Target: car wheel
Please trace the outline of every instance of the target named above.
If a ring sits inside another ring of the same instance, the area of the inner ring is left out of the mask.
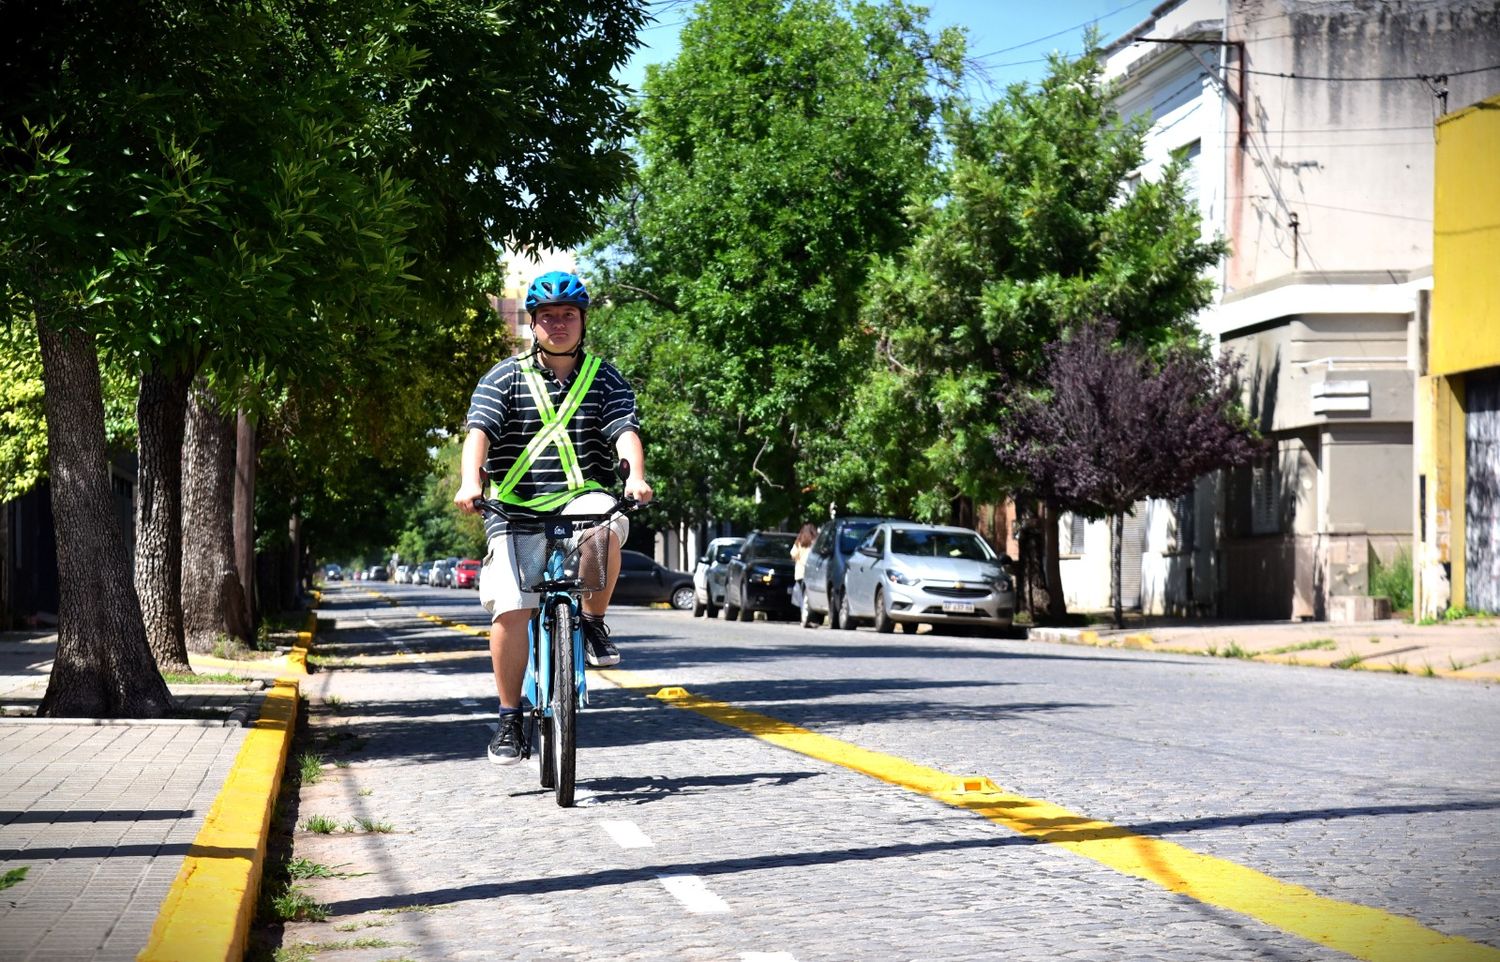
[[[745,587],[742,583],[740,592],[741,596],[741,606],[737,613],[737,619],[742,622],[753,622],[754,612],[746,603],[746,594]],[[731,616],[732,621],[735,616]]]
[[[705,605],[704,613],[706,618],[710,619],[714,619],[719,616],[720,606],[713,603],[711,599]]]
[[[838,627],[844,630],[853,630],[857,627],[854,617],[849,610],[847,592],[840,595],[839,604],[839,622]]]
[[[723,610],[725,619],[729,621],[734,621],[738,620],[740,610],[740,606],[733,603],[730,599],[728,586],[726,584]]]
[[[886,609],[884,593],[882,588],[877,588],[874,600],[874,626],[876,631],[880,633],[891,633],[895,625]]]
[[[692,610],[693,617],[704,617],[708,606],[703,602],[699,601],[694,590],[694,596]]]
[[[841,596],[835,595],[830,591],[829,600],[829,610],[827,616],[828,624],[831,629],[839,629],[843,626],[840,615],[841,605]]]
[[[701,611],[696,601],[696,592],[692,586],[683,586],[676,589],[671,595],[671,605],[678,610],[694,610],[695,615]]]

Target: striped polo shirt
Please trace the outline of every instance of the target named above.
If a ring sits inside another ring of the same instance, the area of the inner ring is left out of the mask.
[[[499,362],[482,377],[472,395],[466,427],[484,431],[490,441],[485,471],[491,481],[502,479],[544,423],[522,375],[523,368],[539,372],[556,408],[560,408],[586,357],[581,351],[573,373],[563,382],[532,354],[518,355]],[[611,488],[617,486],[615,441],[626,432],[639,430],[634,391],[616,368],[602,361],[582,403],[567,428],[584,478]],[[513,494],[524,500],[568,489],[555,444],[546,446],[517,485]],[[505,531],[505,522],[486,513],[486,536],[493,537]],[[514,506],[507,506],[509,512],[518,515],[535,514]]]

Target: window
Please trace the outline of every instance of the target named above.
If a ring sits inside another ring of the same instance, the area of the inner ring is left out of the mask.
[[[1066,517],[1068,536],[1066,544],[1062,546],[1064,554],[1083,554],[1085,550],[1085,536],[1087,519],[1077,513],[1069,513]]]
[[[911,557],[940,557],[982,561],[994,560],[993,553],[982,539],[973,534],[916,529],[894,529],[891,533],[891,550],[893,554]]]
[[[1180,551],[1191,551],[1195,545],[1195,497],[1190,493],[1177,498],[1173,506],[1173,515],[1175,519],[1175,550]]]
[[[840,534],[839,541],[839,550],[841,554],[846,556],[852,553],[869,530],[874,526],[874,522],[858,524],[851,524],[844,527]]]
[[[1173,159],[1184,163],[1182,181],[1184,196],[1196,207],[1199,201],[1199,172],[1201,149],[1201,141],[1195,140],[1172,151]]]
[[[1281,532],[1280,506],[1280,474],[1273,455],[1252,466],[1251,479],[1251,534],[1275,534]]]

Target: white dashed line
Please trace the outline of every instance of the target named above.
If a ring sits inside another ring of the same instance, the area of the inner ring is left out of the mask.
[[[627,849],[653,847],[655,843],[633,822],[621,820],[607,820],[599,822],[603,828],[620,847]]]
[[[725,913],[730,911],[728,904],[707,888],[706,884],[701,878],[691,875],[657,875],[658,879],[668,892],[677,899],[691,912],[696,914]]]
[[[464,706],[472,708],[479,707],[479,702],[469,699],[461,699],[460,703]]]

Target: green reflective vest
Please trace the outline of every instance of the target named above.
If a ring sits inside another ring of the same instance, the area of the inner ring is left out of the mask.
[[[521,373],[543,423],[501,481],[492,484],[492,496],[503,503],[542,513],[557,510],[581,494],[591,490],[602,490],[604,485],[584,479],[568,430],[569,423],[580,407],[602,363],[598,357],[586,356],[560,407],[555,406],[540,371],[523,365]],[[515,494],[515,490],[532,466],[549,447],[554,448],[567,483],[567,489],[524,499]]]

